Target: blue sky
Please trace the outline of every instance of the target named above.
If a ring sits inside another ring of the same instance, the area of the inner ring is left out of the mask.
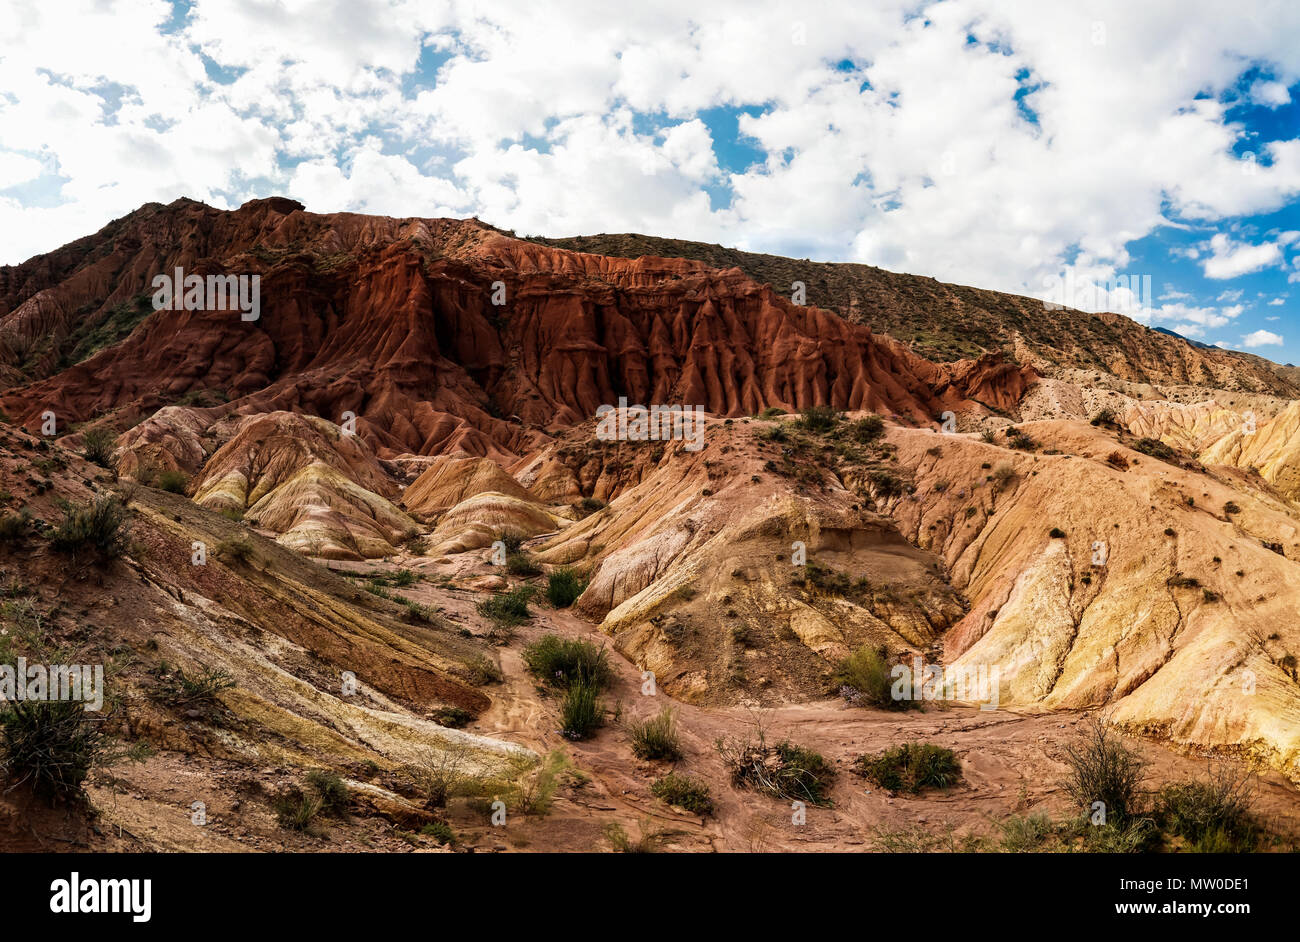
[[[1067,285],[1080,307],[1115,310],[1204,342],[1248,350],[1282,362],[1300,362],[1300,267],[1300,6],[1276,2],[1083,2],[1067,5],[998,0],[879,0],[871,4],[667,1],[610,17],[604,5],[396,0],[149,0],[116,9],[87,0],[60,6],[16,0],[0,34],[0,263],[13,263],[89,233],[145,202],[189,196],[221,207],[284,192],[320,212],[346,210],[404,216],[476,216],[523,233],[560,235],[629,230],[830,261],[857,261],[961,283],[1048,297]]]

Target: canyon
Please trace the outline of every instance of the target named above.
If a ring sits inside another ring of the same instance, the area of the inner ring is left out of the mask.
[[[190,200],[148,205],[61,249],[0,270],[0,512],[10,521],[0,551],[5,626],[101,658],[117,691],[108,726],[141,756],[88,779],[89,815],[19,795],[0,802],[0,841],[26,849],[59,841],[108,850],[451,850],[421,829],[453,827],[462,849],[589,850],[615,825],[685,851],[878,848],[888,835],[921,831],[979,839],[995,822],[1039,808],[1062,813],[1066,746],[1091,716],[1102,716],[1165,782],[1223,763],[1256,775],[1259,805],[1285,841],[1300,822],[1300,629],[1290,616],[1300,591],[1300,392],[1287,368],[1155,331],[1119,315],[1044,309],[1043,302],[855,265],[825,265],[637,235],[526,239],[472,220],[318,214],[278,196],[224,212]],[[862,706],[843,694],[839,666],[863,650],[997,676],[997,709],[960,701],[901,712]],[[786,804],[737,789],[715,742],[766,732],[815,747],[839,768],[830,803],[794,827]],[[597,645],[610,659],[605,728],[578,741],[561,733],[557,699],[530,665],[532,646],[550,635]],[[942,798],[897,794],[852,779],[852,756],[916,739],[942,741],[962,759],[964,782]],[[260,289],[257,319],[226,309],[155,309],[152,283],[178,269],[202,277],[249,276]],[[277,825],[275,805],[313,769],[347,782],[351,809],[322,836]],[[702,409],[702,439],[607,440],[600,416],[621,401]],[[118,499],[130,524],[121,553],[68,555],[55,545],[61,515]],[[628,729],[668,706],[682,735],[682,757],[672,766],[631,753]],[[653,796],[654,778],[679,766],[710,785],[714,814],[692,814]],[[449,763],[485,792],[443,806],[420,800],[411,770]],[[515,813],[502,828],[483,806],[493,791],[556,792],[550,814]],[[166,694],[198,677],[220,678],[200,701]],[[545,601],[560,572],[580,587],[564,605]],[[513,625],[492,606],[507,596],[526,601]],[[212,823],[193,826],[194,801]]]

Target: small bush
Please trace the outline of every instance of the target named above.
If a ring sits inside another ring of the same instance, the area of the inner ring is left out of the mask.
[[[110,466],[112,453],[115,447],[117,436],[116,432],[105,426],[99,426],[86,430],[83,434],[83,458],[106,469]]]
[[[1087,814],[1091,814],[1095,803],[1102,802],[1108,824],[1124,825],[1135,816],[1139,800],[1144,764],[1138,755],[1126,748],[1118,736],[1107,728],[1100,719],[1093,718],[1078,741],[1064,746],[1069,773],[1062,786],[1075,805]]]
[[[421,828],[420,833],[433,838],[441,845],[456,845],[456,837],[450,826],[444,822],[436,821],[426,824]]]
[[[101,495],[88,505],[75,505],[64,501],[60,504],[65,518],[55,529],[51,542],[55,549],[73,553],[84,548],[92,548],[105,558],[113,558],[126,553],[129,531],[128,511],[120,499],[113,495]]]
[[[185,494],[188,484],[188,477],[180,470],[166,470],[157,474],[153,484],[156,488],[172,493]]]
[[[589,515],[604,509],[607,505],[605,501],[594,497],[584,497],[578,502],[577,507],[579,511],[585,515]]]
[[[765,408],[754,417],[763,420],[771,420],[786,414],[786,410],[774,406]]]
[[[548,634],[524,649],[523,658],[530,671],[541,680],[554,687],[567,688],[575,684],[587,684],[598,691],[606,689],[613,681],[613,672],[605,649],[593,643],[577,639],[565,639],[553,634]]]
[[[0,541],[6,542],[20,539],[28,533],[30,527],[31,513],[24,507],[19,513],[5,513],[0,516]]]
[[[675,725],[675,718],[671,708],[665,707],[658,715],[643,721],[631,721],[627,727],[631,742],[632,751],[636,757],[645,760],[679,760],[682,756],[679,737]]]
[[[1140,452],[1162,460],[1169,460],[1175,457],[1175,453],[1173,449],[1158,439],[1144,438],[1138,440],[1133,447]]]
[[[1049,532],[1049,537],[1053,539],[1065,539],[1067,535],[1064,531],[1054,526]]]
[[[1163,788],[1157,797],[1156,816],[1165,832],[1186,839],[1189,849],[1200,852],[1250,852],[1258,844],[1261,832],[1251,812],[1254,799],[1252,779],[1225,764],[1213,771],[1207,780],[1169,785]]]
[[[325,770],[312,770],[306,777],[307,784],[320,799],[322,813],[341,815],[345,814],[350,798],[350,791],[337,773]]]
[[[418,581],[419,577],[415,572],[408,568],[404,568],[397,571],[390,576],[388,581],[392,586],[402,588],[408,587],[414,584]]]
[[[920,706],[917,701],[903,698],[895,699],[892,694],[891,666],[888,661],[885,649],[863,646],[842,661],[833,675],[832,682],[839,690],[841,696],[853,705],[868,705],[886,709],[903,710]]]
[[[529,554],[521,552],[507,555],[506,568],[508,573],[523,578],[530,578],[540,575],[542,570]]]
[[[1113,451],[1106,457],[1106,462],[1113,467],[1122,471],[1126,471],[1130,466],[1126,457],[1120,451]]]
[[[1110,425],[1114,424],[1115,419],[1113,411],[1108,408],[1103,408],[1090,420],[1090,424],[1094,426]]]
[[[1227,501],[1223,507],[1225,515],[1230,515],[1240,513],[1240,508],[1234,501]]]
[[[828,432],[834,430],[842,418],[842,413],[830,406],[817,405],[808,407],[802,410],[799,419],[795,421],[800,427],[808,431],[816,433]]]
[[[320,833],[314,819],[323,811],[323,802],[319,795],[294,788],[276,798],[272,805],[277,817],[278,824],[285,829],[314,834]]]
[[[716,746],[723,761],[730,771],[732,783],[736,788],[751,788],[788,801],[804,801],[817,805],[830,805],[828,792],[835,774],[834,768],[818,752],[783,741],[775,746],[767,746],[761,735],[756,743],[732,739],[719,739]]]
[[[429,750],[421,761],[403,770],[405,775],[423,796],[426,809],[444,808],[449,798],[469,782],[469,748],[461,743]]]
[[[503,675],[499,665],[486,655],[477,655],[466,664],[466,676],[470,683],[479,686],[501,682]]]
[[[604,722],[604,707],[600,699],[598,686],[592,683],[580,680],[569,685],[561,702],[561,731],[568,739],[579,740],[589,738]]]
[[[254,547],[250,539],[242,534],[222,542],[217,546],[217,554],[222,558],[228,561],[244,564],[248,563],[254,559],[256,554]]]
[[[55,700],[51,701],[17,700],[7,703],[0,715],[0,741],[3,745],[3,767],[6,778],[12,785],[27,784],[35,791],[64,799],[79,795],[85,780],[93,766],[105,755],[107,748],[99,716],[85,710],[83,702],[75,700]]]
[[[189,675],[182,669],[178,669],[175,675],[159,687],[155,692],[155,698],[174,705],[188,705],[211,704],[217,701],[218,694],[225,690],[235,687],[236,683],[231,674],[223,668],[213,668],[203,667],[197,674]]]
[[[711,814],[714,808],[708,785],[684,775],[671,773],[651,785],[651,794],[668,804],[679,807],[691,813],[703,816]]]
[[[904,493],[905,488],[903,483],[897,476],[890,472],[879,468],[869,474],[869,479],[876,495],[882,497],[887,498],[899,496]]]
[[[501,627],[511,627],[521,624],[532,616],[528,604],[533,594],[532,587],[522,586],[508,592],[498,593],[479,603],[476,607],[479,613],[491,619]]]
[[[641,824],[641,833],[639,838],[633,840],[618,822],[610,822],[604,826],[604,833],[616,852],[621,853],[646,854],[657,852],[666,835],[662,832],[654,831],[646,821]]]
[[[995,467],[990,477],[995,492],[999,492],[1005,489],[1016,477],[1016,472],[1013,465],[1007,462],[1002,462]]]
[[[854,763],[854,770],[881,787],[893,791],[905,791],[914,794],[928,788],[948,788],[961,778],[961,767],[953,751],[927,743],[909,742],[873,756],[860,756]]]
[[[885,428],[882,418],[877,415],[870,415],[852,423],[849,427],[849,436],[854,440],[863,444],[869,444],[876,441],[884,434]]]
[[[548,601],[556,608],[566,608],[572,605],[585,589],[586,584],[577,571],[567,567],[562,567],[551,572],[548,576],[548,582],[546,591]]]

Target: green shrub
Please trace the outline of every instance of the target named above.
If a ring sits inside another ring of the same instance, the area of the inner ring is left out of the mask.
[[[319,798],[322,812],[328,814],[341,815],[345,814],[350,800],[350,791],[337,773],[325,770],[312,770],[306,777],[307,784]]]
[[[665,707],[659,714],[643,721],[633,721],[628,724],[628,731],[634,756],[644,760],[676,760],[682,757],[679,737],[676,730],[674,714],[671,708]]]
[[[834,430],[842,418],[842,413],[830,406],[816,405],[801,410],[800,417],[796,422],[801,428],[814,433],[828,432]]]
[[[24,508],[16,513],[5,513],[0,516],[0,541],[12,541],[24,537],[28,532],[30,527],[31,515],[28,508]]]
[[[523,658],[530,671],[541,680],[554,687],[566,688],[576,684],[586,684],[599,691],[607,689],[614,677],[606,649],[593,643],[577,639],[565,639],[553,634],[548,634],[524,649]]]
[[[6,703],[0,715],[0,742],[3,746],[3,769],[10,787],[25,783],[37,792],[64,799],[80,794],[85,780],[93,766],[104,757],[107,747],[99,715],[86,710],[80,700],[14,700]]]
[[[1144,765],[1139,756],[1125,747],[1117,734],[1109,730],[1100,719],[1092,718],[1078,741],[1064,745],[1069,772],[1063,786],[1073,803],[1086,814],[1092,815],[1094,803],[1102,802],[1107,823],[1123,826],[1137,814]]]
[[[105,558],[114,558],[126,552],[129,532],[128,512],[120,499],[113,495],[100,495],[91,504],[75,505],[65,501],[59,502],[65,518],[56,528],[52,537],[52,546],[61,551],[74,553],[79,549],[92,548]]]
[[[566,608],[573,604],[586,588],[586,583],[576,570],[566,567],[562,567],[553,571],[548,575],[547,594],[548,601],[556,608]]]
[[[854,705],[869,705],[887,709],[900,710],[919,708],[919,701],[907,698],[895,699],[892,695],[892,685],[891,668],[884,649],[864,646],[842,660],[832,678],[832,683],[839,688],[840,695]]]
[[[408,568],[404,568],[395,572],[389,577],[389,581],[392,586],[403,588],[408,587],[417,582],[419,577],[415,572]]]
[[[651,785],[651,794],[670,805],[676,806],[691,813],[703,816],[711,814],[714,806],[708,786],[702,782],[676,773],[671,773]]]
[[[1174,449],[1159,440],[1145,437],[1138,440],[1133,447],[1138,451],[1162,460],[1169,460],[1175,457]]]
[[[775,406],[770,406],[755,415],[755,418],[762,420],[771,420],[786,414],[786,410]]]
[[[929,743],[907,742],[900,746],[888,749],[876,755],[864,755],[855,760],[854,769],[870,781],[890,791],[905,791],[914,794],[928,788],[948,788],[961,778],[961,767],[953,751]]]
[[[863,444],[869,444],[876,441],[884,434],[885,428],[883,420],[879,415],[870,415],[852,423],[849,427],[849,437]]]
[[[570,739],[577,740],[586,739],[604,723],[604,707],[600,699],[598,686],[590,682],[580,680],[569,684],[560,705],[562,734]]]
[[[871,471],[868,477],[876,494],[881,497],[888,498],[902,495],[905,490],[904,484],[897,476],[890,472],[882,469]]]
[[[717,740],[716,749],[730,773],[732,784],[738,788],[754,789],[787,801],[804,801],[817,805],[830,805],[828,792],[835,774],[834,768],[818,752],[784,741],[774,746],[767,745],[761,733],[756,742],[730,738]]]
[[[527,578],[539,575],[543,572],[529,554],[521,552],[507,555],[506,568],[508,573],[523,578]]]
[[[154,486],[169,493],[185,494],[188,484],[188,477],[181,470],[165,470],[155,475]]]
[[[323,802],[320,796],[294,787],[282,795],[277,796],[272,805],[276,814],[279,825],[285,829],[314,834],[320,833],[314,819],[323,811]]]
[[[155,698],[175,705],[193,705],[214,703],[222,691],[235,687],[236,683],[231,674],[223,668],[213,668],[203,667],[195,675],[189,675],[182,669],[178,669],[175,674],[154,691]]]
[[[502,627],[511,627],[521,624],[532,616],[528,604],[533,595],[534,590],[527,586],[522,586],[510,591],[498,593],[479,603],[476,608],[479,613],[489,618]]]
[[[1213,853],[1253,851],[1262,833],[1251,812],[1255,793],[1250,778],[1225,765],[1212,772],[1207,780],[1167,785],[1157,795],[1156,818],[1167,833],[1184,838],[1190,850]]]
[[[99,426],[85,430],[83,434],[83,455],[88,461],[105,468],[110,466],[112,454],[116,445],[117,433],[107,426]]]
[[[424,825],[421,829],[420,833],[433,838],[439,843],[445,845],[456,845],[456,837],[450,826],[444,822],[439,821],[435,821]]]

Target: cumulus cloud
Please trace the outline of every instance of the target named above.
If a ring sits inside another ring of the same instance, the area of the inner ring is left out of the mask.
[[[1209,246],[1212,255],[1202,261],[1202,270],[1207,278],[1218,280],[1234,278],[1260,270],[1282,261],[1282,251],[1275,242],[1267,242],[1255,245],[1236,242],[1225,233],[1217,233],[1210,239]]]
[[[1261,329],[1253,332],[1242,337],[1242,346],[1250,348],[1268,345],[1282,345],[1284,341],[1283,336]]]
[[[886,0],[865,4],[671,0],[605,17],[584,4],[520,4],[511,0],[280,0],[201,0],[185,8],[154,0],[109,8],[95,0],[13,0],[0,34],[0,260],[12,262],[69,241],[144,203],[187,195],[221,206],[284,191],[320,211],[344,209],[400,215],[475,215],[518,231],[563,234],[633,230],[821,259],[860,261],[964,283],[1036,294],[1048,278],[1107,285],[1127,271],[1130,244],[1170,224],[1203,226],[1280,208],[1300,192],[1300,140],[1252,141],[1253,160],[1238,156],[1247,130],[1226,115],[1245,74],[1263,74],[1245,98],[1266,107],[1284,106],[1300,69],[1300,7],[1258,0],[1226,10],[1208,0],[1180,3],[1008,4],[999,0]],[[1218,280],[1278,265],[1293,233],[1252,244],[1218,233],[1203,246],[1178,249]],[[758,158],[732,162],[708,115],[743,108],[735,127]],[[1232,314],[1194,306],[1171,322],[1199,327]],[[1164,318],[1149,301],[1110,293],[1105,304],[1133,304],[1136,318]],[[1163,301],[1192,300],[1170,289]]]

